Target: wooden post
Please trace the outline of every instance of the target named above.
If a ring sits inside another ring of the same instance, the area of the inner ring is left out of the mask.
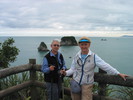
[[[106,88],[107,84],[99,83],[98,82],[99,91],[98,92],[99,96],[106,96]],[[100,69],[99,68],[99,73],[106,73],[106,72]]]
[[[33,82],[30,89],[31,95],[31,100],[38,100],[39,94],[38,96],[37,88],[33,85],[35,81],[37,78],[36,74],[36,70],[34,68],[36,64],[36,59],[29,59],[29,63],[32,68],[31,67],[30,74],[30,80]]]

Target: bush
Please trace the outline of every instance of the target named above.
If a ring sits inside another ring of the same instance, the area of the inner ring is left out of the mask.
[[[19,49],[15,47],[17,46],[13,46],[13,43],[16,42],[12,39],[14,38],[9,38],[2,43],[0,43],[0,69],[5,68],[7,68],[10,64],[10,62],[14,62],[17,57],[16,57],[19,53]]]

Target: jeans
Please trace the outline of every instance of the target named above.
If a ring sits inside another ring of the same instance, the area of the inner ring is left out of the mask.
[[[46,91],[48,100],[59,100],[58,86],[58,84],[56,83],[52,83],[46,82]]]

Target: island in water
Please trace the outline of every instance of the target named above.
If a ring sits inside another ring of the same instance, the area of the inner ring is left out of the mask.
[[[61,38],[61,46],[77,46],[78,44],[74,36],[65,36]]]

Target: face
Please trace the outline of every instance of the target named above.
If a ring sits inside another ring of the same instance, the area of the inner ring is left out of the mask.
[[[82,42],[83,43],[79,43],[79,47],[80,47],[82,52],[88,52],[89,46],[90,48],[90,43]]]
[[[51,45],[52,51],[54,52],[58,52],[60,45],[60,43],[56,41],[54,41]]]

